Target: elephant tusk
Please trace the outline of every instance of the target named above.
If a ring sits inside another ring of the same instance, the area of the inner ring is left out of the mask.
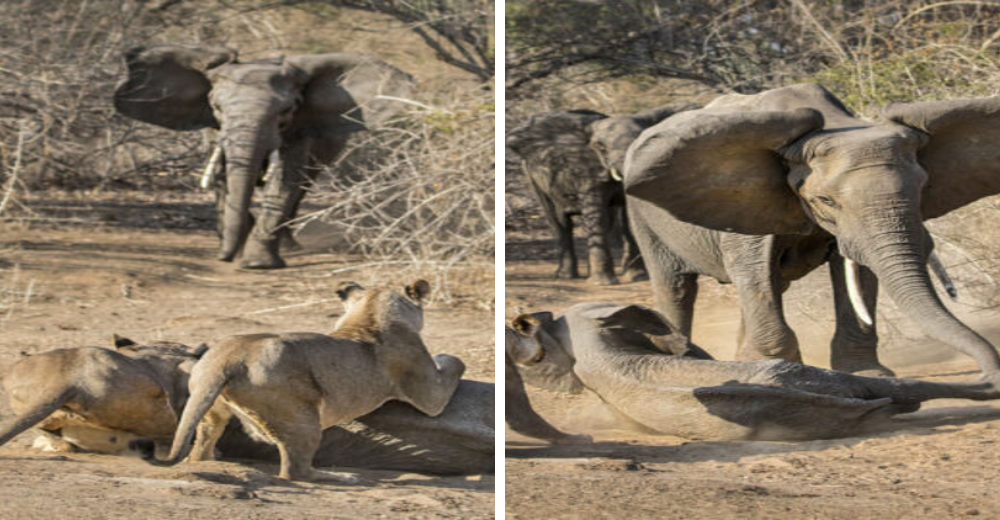
[[[928,259],[928,263],[932,270],[939,280],[949,297],[953,300],[957,300],[958,292],[951,278],[945,269],[939,258],[935,253],[931,252]]]
[[[848,258],[844,257],[845,275],[849,299],[853,309],[858,318],[865,324],[871,326],[873,321],[864,302],[858,282],[858,266],[855,262]]]
[[[274,175],[277,170],[279,166],[280,158],[280,153],[276,150],[270,154],[268,158],[268,167],[265,172],[261,180],[265,183],[269,180],[270,177]]]
[[[200,182],[201,189],[209,189],[214,183],[218,173],[219,165],[223,151],[220,145],[216,144],[205,166]]]
[[[623,178],[617,168],[611,167],[610,170],[610,174],[612,178],[616,181],[621,182],[623,182]]]

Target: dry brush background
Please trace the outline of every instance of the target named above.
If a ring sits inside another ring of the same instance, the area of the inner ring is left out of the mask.
[[[351,151],[314,188],[296,225],[319,220],[339,234],[366,265],[436,277],[444,298],[467,300],[479,307],[492,308],[493,204],[493,3],[482,0],[414,1],[356,0],[9,0],[0,3],[0,217],[5,222],[61,222],[57,217],[40,210],[37,202],[57,192],[63,197],[154,198],[158,195],[205,200],[206,194],[197,191],[198,176],[214,139],[208,131],[178,133],[133,121],[115,114],[110,97],[123,72],[123,50],[148,43],[223,44],[238,50],[243,59],[295,53],[357,52],[374,54],[416,76],[420,88],[409,106],[385,131],[366,134],[354,140]],[[14,266],[0,264],[0,313],[8,313],[31,299]]]
[[[602,0],[507,1],[507,129],[515,127],[535,112],[588,108],[616,116],[674,101],[706,102],[726,92],[749,93],[800,82],[822,83],[863,117],[878,118],[880,107],[889,102],[1000,95],[1000,4],[991,1],[873,0],[709,0],[698,2],[663,0],[606,1]],[[995,309],[1000,303],[1000,234],[996,226],[1000,197],[987,198],[929,223],[940,256],[959,286],[958,311],[973,313]],[[549,238],[550,234],[516,164],[508,164],[506,183],[506,230],[510,233]],[[888,347],[896,336],[907,338],[908,323],[898,320],[890,302],[880,306]],[[819,321],[832,322],[825,291],[794,302]]]

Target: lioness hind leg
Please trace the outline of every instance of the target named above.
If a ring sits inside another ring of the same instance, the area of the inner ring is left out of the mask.
[[[303,480],[330,481],[342,483],[355,483],[359,480],[352,474],[323,471],[313,468],[312,462],[322,438],[322,429],[319,413],[315,404],[307,402],[282,403],[280,414],[247,414],[275,444],[279,451],[280,459],[280,478],[291,480]]]
[[[219,439],[223,434],[229,421],[234,416],[228,405],[219,399],[209,410],[199,423],[197,427],[195,441],[188,458],[189,461],[210,461],[215,460],[215,448]]]

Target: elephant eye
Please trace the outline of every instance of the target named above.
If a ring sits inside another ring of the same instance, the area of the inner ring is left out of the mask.
[[[828,197],[824,196],[817,196],[813,199],[831,208],[836,208],[840,206],[832,199]]]

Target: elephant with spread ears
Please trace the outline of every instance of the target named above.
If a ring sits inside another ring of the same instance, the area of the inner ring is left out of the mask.
[[[255,269],[281,268],[285,264],[278,252],[279,236],[287,231],[285,224],[294,216],[309,184],[324,166],[329,165],[341,154],[351,134],[375,127],[398,112],[415,85],[410,75],[372,57],[353,54],[293,55],[249,61],[239,61],[236,51],[224,47],[159,45],[129,49],[125,54],[127,77],[119,84],[114,95],[115,110],[128,117],[177,131],[217,128],[218,141],[207,166],[203,184],[215,184],[220,206],[221,261],[232,261],[242,252],[241,267]],[[264,184],[259,213],[253,218],[250,209],[254,188],[263,178]]]
[[[679,114],[645,131],[631,146],[626,160],[625,185],[633,229],[649,270],[657,306],[686,335],[690,335],[698,275],[736,285],[741,302],[742,322],[737,358],[745,360],[767,358],[800,359],[797,340],[785,321],[781,295],[792,282],[824,263],[829,263],[836,313],[836,331],[832,340],[831,367],[840,371],[884,375],[892,373],[878,362],[874,307],[880,285],[905,316],[931,337],[974,358],[986,375],[1000,373],[1000,359],[994,346],[951,314],[936,294],[927,266],[934,244],[923,222],[1000,191],[1000,99],[969,99],[891,104],[883,108],[880,123],[859,118],[822,86],[804,84],[774,89],[751,95],[725,95],[702,109]]]

